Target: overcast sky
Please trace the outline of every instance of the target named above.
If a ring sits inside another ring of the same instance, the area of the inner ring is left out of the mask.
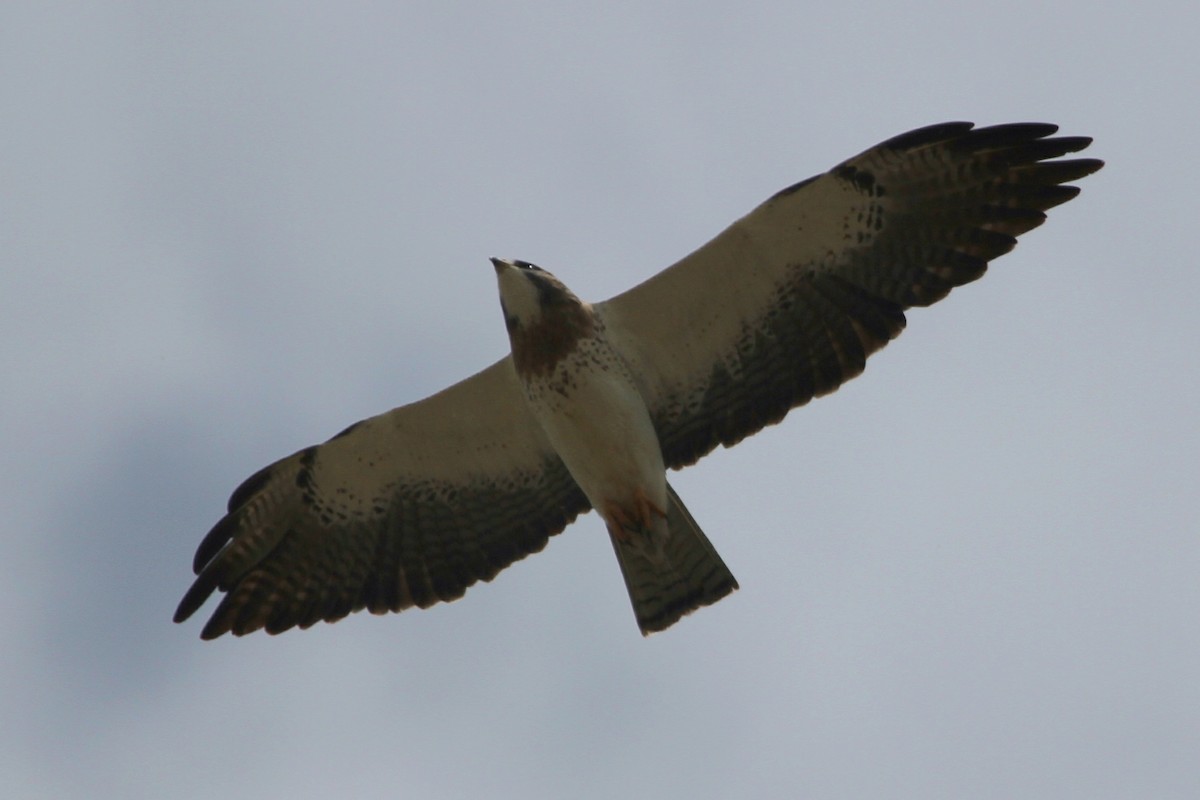
[[[8,3],[0,13],[0,506],[5,510],[0,615],[0,793],[9,798],[416,797],[1195,798],[1200,788],[1200,548],[1197,336],[1197,55],[1190,3],[1015,2],[999,3],[603,3],[583,12],[548,2],[456,7],[449,3]],[[584,298],[604,299],[670,264],[772,193],[904,130],[949,119],[1058,122],[1067,135],[1091,135],[1108,166],[985,277],[935,308],[911,312],[907,333],[871,361],[864,376],[735,448],[671,478],[743,588],[649,640],[639,636],[602,523],[589,514],[533,556],[451,605],[384,618],[360,615],[304,632],[200,642],[201,618],[176,627],[169,618],[191,578],[190,557],[238,482],[261,466],[372,414],[421,398],[497,359],[507,348],[489,255],[526,258],[553,270]]]

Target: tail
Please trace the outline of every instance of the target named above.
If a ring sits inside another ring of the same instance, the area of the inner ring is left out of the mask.
[[[612,537],[614,547],[641,632],[644,636],[668,628],[683,616],[700,607],[713,604],[739,587],[736,580],[672,488],[668,484],[667,537],[660,547],[650,548],[648,539],[620,542]]]

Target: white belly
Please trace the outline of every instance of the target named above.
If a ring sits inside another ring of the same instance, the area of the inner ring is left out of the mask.
[[[585,339],[548,377],[535,379],[524,387],[532,409],[555,449],[593,506],[599,511],[614,503],[627,506],[638,487],[660,508],[667,508],[665,469],[658,440],[645,404],[624,363],[602,339]]]

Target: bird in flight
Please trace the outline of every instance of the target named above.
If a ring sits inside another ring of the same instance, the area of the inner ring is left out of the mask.
[[[215,591],[223,594],[201,637],[303,628],[365,609],[378,614],[456,600],[471,586],[541,548],[579,514],[595,508],[607,528],[642,634],[664,630],[693,610],[716,602],[738,587],[732,574],[666,479],[666,470],[689,466],[719,445],[730,446],[863,372],[866,358],[902,332],[909,307],[929,305],[984,274],[989,261],[1013,249],[1017,236],[1043,223],[1046,210],[1077,196],[1073,182],[1102,168],[1099,159],[1059,157],[1087,148],[1089,137],[1057,136],[1054,124],[1022,123],[979,128],[956,121],[917,129],[886,141],[822,174],[783,189],[682,260],[621,295],[590,305],[550,273],[524,261],[492,259],[512,352],[484,370],[434,395],[354,424],[323,444],[308,447],[256,472],[232,493],[226,514],[201,541],[192,563],[196,578],[175,612],[176,623],[190,618]]]

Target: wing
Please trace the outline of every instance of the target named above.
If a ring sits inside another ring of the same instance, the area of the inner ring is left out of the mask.
[[[1049,138],[1057,126],[1031,123],[973,129],[972,123],[955,122],[918,129],[885,142],[825,173],[779,192],[691,255],[640,285],[597,306],[610,336],[638,375],[670,468],[691,464],[720,444],[729,446],[784,417],[789,410],[832,391],[864,370],[866,358],[902,331],[907,307],[929,305],[983,274],[989,260],[1012,250],[1017,236],[1043,223],[1046,210],[1076,196],[1077,187],[1060,185],[1098,171],[1103,162],[1092,159],[1046,161],[1085,148],[1092,140],[1082,137]]]
[[[509,564],[544,547],[549,536],[560,531],[589,504],[527,410],[510,358],[426,399],[360,422],[322,445],[310,447],[258,471],[232,494],[227,513],[201,542],[194,559],[195,581],[178,606],[176,623],[190,617],[215,590],[226,593],[201,634],[206,640],[230,631],[238,636],[262,628],[271,633],[339,619],[364,607],[377,614],[457,599],[477,580],[489,580]]]

